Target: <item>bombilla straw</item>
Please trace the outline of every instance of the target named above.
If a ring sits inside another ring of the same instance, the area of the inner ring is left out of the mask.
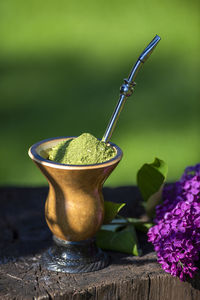
[[[132,88],[134,87],[136,83],[134,81],[138,72],[141,67],[146,61],[152,53],[158,43],[161,39],[157,34],[141,54],[135,64],[131,71],[129,76],[128,79],[124,79],[124,84],[121,86],[120,91],[120,97],[114,111],[107,128],[103,137],[102,136],[102,141],[105,142],[109,142],[115,127],[120,114],[126,101],[128,97],[132,95],[134,89]]]

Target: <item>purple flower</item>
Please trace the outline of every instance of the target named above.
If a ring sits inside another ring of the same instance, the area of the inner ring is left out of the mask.
[[[188,274],[192,278],[198,269],[195,264],[199,258],[200,246],[200,164],[196,164],[198,165],[186,168],[184,173],[179,181],[173,184],[167,185],[164,187],[163,196],[163,203],[156,207],[156,217],[154,221],[156,225],[150,228],[148,234],[148,241],[152,242],[157,253],[158,261],[164,270],[174,276],[178,276],[181,280],[185,280]]]

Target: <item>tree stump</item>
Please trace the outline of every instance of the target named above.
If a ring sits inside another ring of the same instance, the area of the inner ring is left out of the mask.
[[[46,188],[0,188],[0,195],[0,299],[70,299],[76,300],[83,299],[113,300],[111,299],[124,300],[132,299],[139,300],[195,300],[200,299],[200,274],[197,274],[193,279],[186,282],[182,282],[163,271],[157,261],[156,256],[151,245],[147,243],[146,235],[139,234],[139,242],[144,254],[140,257],[136,257],[126,254],[115,252],[108,252],[111,258],[111,264],[106,268],[96,272],[77,274],[67,274],[47,271],[40,264],[41,253],[52,244],[51,235],[44,218],[44,205],[48,189]],[[127,202],[127,205],[122,209],[121,213],[123,216],[138,217],[143,214],[143,209],[140,203],[140,196],[136,187],[120,187],[115,189],[107,188],[104,189],[105,200],[120,202]]]

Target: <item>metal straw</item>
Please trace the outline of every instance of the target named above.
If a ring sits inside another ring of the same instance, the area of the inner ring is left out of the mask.
[[[102,139],[102,141],[107,142],[110,140],[120,114],[122,110],[127,98],[132,95],[134,89],[132,88],[134,87],[136,83],[134,81],[139,70],[143,64],[148,58],[152,53],[154,49],[160,40],[161,38],[157,35],[156,35],[153,40],[152,40],[141,54],[138,59],[131,71],[129,76],[128,79],[124,79],[124,84],[121,86],[120,91],[120,97],[109,123],[104,135]]]

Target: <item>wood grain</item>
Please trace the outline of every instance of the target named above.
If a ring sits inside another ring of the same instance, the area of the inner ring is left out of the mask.
[[[200,299],[200,274],[197,274],[195,278],[184,283],[164,272],[156,261],[156,256],[150,244],[147,243],[145,235],[139,235],[140,244],[143,251],[143,256],[139,257],[134,257],[126,254],[114,252],[109,252],[112,262],[109,267],[102,270],[91,273],[76,274],[72,275],[47,271],[40,264],[40,258],[41,254],[51,243],[51,234],[45,222],[44,215],[44,205],[47,193],[47,188],[0,188],[0,195],[0,299],[71,299],[75,300],[84,299],[113,300],[111,299],[124,300],[132,299],[135,300],[196,300]],[[122,187],[112,189],[104,188],[105,199],[116,202],[127,201],[127,205],[121,213],[125,216],[130,216],[134,217],[143,215],[143,210],[140,204],[138,190],[134,187]]]

